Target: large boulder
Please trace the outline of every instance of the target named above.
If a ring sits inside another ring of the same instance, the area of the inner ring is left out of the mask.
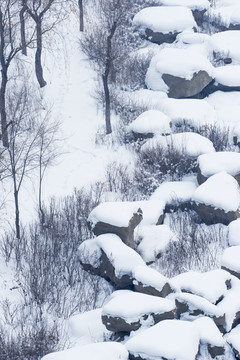
[[[135,267],[140,265],[142,266],[146,264],[138,253],[123,243],[117,235],[113,234],[104,234],[106,235],[101,235],[96,238],[84,241],[79,247],[78,252],[79,259],[83,269],[94,275],[98,275],[104,278],[114,286],[121,289],[126,288],[133,287],[133,271]]]
[[[175,290],[171,287],[171,286],[168,279],[160,273],[157,271],[149,267],[145,266],[138,266],[134,268],[133,273],[134,280],[133,281],[135,291],[146,294],[151,295],[162,297],[166,297],[167,296]]]
[[[222,309],[219,308],[215,305],[211,303],[211,302],[200,296],[187,293],[180,293],[175,296],[176,306],[176,312],[177,318],[183,320],[187,320],[191,319],[195,317],[204,316],[211,318],[219,329],[223,332],[225,332],[224,326],[225,324],[225,314]]]
[[[157,3],[158,3],[165,6],[182,6],[187,7],[192,10],[193,16],[198,26],[202,26],[205,12],[209,9],[210,4],[208,0],[158,0]]]
[[[210,45],[214,55],[215,55],[218,59],[220,55],[220,59],[224,60],[224,58],[231,58],[233,64],[239,64],[240,60],[240,52],[239,47],[236,46],[237,42],[238,44],[240,40],[240,30],[227,30],[229,31],[224,31],[216,33],[212,35],[209,44]]]
[[[228,174],[234,177],[240,185],[240,153],[233,152],[229,152],[219,152],[213,153],[203,154],[198,157],[198,175],[197,177],[199,185],[206,181],[210,177],[218,173],[224,171]]]
[[[135,140],[148,138],[152,138],[156,134],[165,135],[171,133],[171,119],[166,115],[162,112],[157,110],[149,110],[144,112],[140,115],[128,126],[127,131],[132,132]]]
[[[134,230],[139,223],[147,225],[161,224],[163,222],[165,203],[158,201],[137,201],[133,202],[108,202],[102,203],[92,210],[88,218],[88,223],[90,228],[96,236],[108,233],[112,233],[119,236],[125,244],[134,249]]]
[[[235,355],[236,359],[240,359],[240,325],[239,325],[228,334],[226,338],[228,343],[231,347]]]
[[[148,327],[166,319],[173,319],[175,316],[175,305],[173,301],[166,299],[154,296],[134,292],[128,291],[120,291],[120,294],[113,293],[110,299],[102,310],[102,321],[108,330],[119,333],[121,332],[126,333],[137,330],[141,327]]]
[[[107,202],[99,204],[95,209],[93,209],[88,218],[88,223],[89,227],[93,232],[97,236],[108,233],[112,233],[117,235],[121,238],[124,243],[133,248],[134,248],[134,242],[133,235],[135,227],[142,221],[142,211],[137,203],[130,202]]]
[[[170,98],[188,98],[193,97],[200,93],[209,83],[211,83],[214,77],[214,70],[211,64],[207,58],[192,50],[175,48],[164,48],[156,55],[152,59],[146,75],[145,81],[148,88],[153,90],[157,90],[166,92]]]
[[[195,360],[198,352],[200,342],[199,331],[192,321],[164,320],[146,330],[141,332],[127,341],[125,345],[130,354],[129,358],[132,360],[151,359],[159,359],[170,360],[174,359]]]
[[[230,175],[225,172],[221,172],[212,176],[197,188],[193,195],[192,199],[193,203],[193,207],[198,214],[205,223],[208,224],[218,223],[219,222],[228,225],[231,221],[235,220],[240,217],[239,208],[240,203],[240,199],[239,186],[237,181]]]
[[[240,279],[240,260],[239,262],[240,256],[240,245],[236,245],[238,246],[232,246],[226,249],[225,250],[223,254],[221,263],[222,267],[222,269],[226,270],[239,279]]]
[[[156,6],[154,7],[147,7],[143,9],[134,16],[133,21],[133,25],[139,30],[142,37],[147,39],[154,43],[160,44],[165,43],[171,43],[175,41],[177,35],[181,32],[185,30],[190,30],[196,27],[196,24],[193,17],[191,10],[185,7],[173,7]]]

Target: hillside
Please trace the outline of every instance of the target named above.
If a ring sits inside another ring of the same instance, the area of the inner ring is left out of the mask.
[[[0,252],[0,283],[3,290],[0,295],[0,360],[109,360],[209,360],[240,360],[240,193],[239,189],[240,179],[240,54],[238,47],[240,36],[240,6],[236,0],[148,0],[144,1],[90,0],[83,3],[84,31],[79,32],[79,10],[77,2],[51,1],[49,15],[44,22],[42,63],[44,79],[34,71],[35,39],[31,40],[27,56],[18,51],[9,68],[6,97],[6,116],[10,121],[7,130],[3,130],[2,160],[2,234]],[[30,6],[25,14],[26,36],[30,36],[33,23]],[[14,3],[9,9],[15,17],[19,6]],[[10,38],[4,49],[4,55],[14,43]],[[33,10],[37,14],[43,3]]]

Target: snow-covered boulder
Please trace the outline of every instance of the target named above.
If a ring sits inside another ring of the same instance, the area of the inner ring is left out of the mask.
[[[94,343],[76,347],[66,350],[58,352],[51,353],[43,357],[42,360],[101,360],[128,360],[129,356],[128,352],[125,347],[125,346],[119,343],[115,342],[102,342],[98,343]]]
[[[216,7],[211,9],[208,13],[209,17],[209,21],[220,31],[232,30],[237,31],[235,30],[240,30],[240,7],[239,3],[232,4],[230,0],[227,4],[223,5],[219,4],[221,3],[216,4]]]
[[[133,248],[134,247],[133,240],[133,233],[135,228],[142,220],[142,211],[137,203],[131,202],[106,202],[102,203],[93,209],[88,218],[88,223],[90,228],[96,236],[108,233],[112,233],[117,235],[121,238],[124,243]]]
[[[236,220],[231,222],[228,226],[228,242],[230,246],[233,246],[240,245],[240,219],[238,219]]]
[[[227,66],[220,66],[216,68],[215,69],[215,81],[213,90],[216,91],[218,90],[223,91],[240,91],[240,65],[229,65]]]
[[[229,333],[226,338],[227,341],[230,345],[236,357],[236,359],[240,359],[240,325],[239,325]]]
[[[214,357],[224,355],[225,351],[225,340],[224,340],[222,335],[213,320],[208,317],[200,317],[194,321],[194,325],[198,328],[200,336],[200,350],[201,354],[203,351],[203,347],[207,347],[207,349],[210,354],[213,359]]]
[[[141,151],[152,149],[160,147],[164,150],[171,150],[176,151],[185,155],[193,158],[205,153],[209,153],[216,152],[211,141],[205,137],[193,132],[184,132],[182,133],[177,133],[165,136],[158,135],[151,139],[147,140],[145,144],[141,146]]]
[[[240,279],[240,245],[236,245],[238,246],[232,246],[226,249],[225,250],[223,254],[221,263],[222,267],[222,269],[229,271],[232,274]]]
[[[227,58],[231,58],[233,64],[239,64],[240,62],[240,50],[238,46],[236,46],[240,41],[240,30],[228,30],[230,31],[225,31],[213,34],[211,37],[210,43],[209,43],[215,55],[216,56],[220,57],[223,59]]]
[[[161,359],[170,360],[174,359],[179,360],[195,360],[197,355],[200,341],[198,328],[192,322],[173,320],[165,320],[157,324],[133,337],[128,340],[125,345],[129,352],[131,360]]]
[[[129,291],[125,292],[116,295],[113,293],[110,299],[102,310],[102,321],[108,330],[118,333],[122,332],[127,333],[137,330],[141,327],[149,327],[163,320],[175,318],[175,305],[173,301],[159,297]]]
[[[137,239],[134,239],[141,243],[137,247],[136,251],[141,255],[144,261],[148,264],[152,263],[158,258],[159,258],[171,242],[178,241],[177,235],[173,233],[169,227],[169,226],[163,224],[161,225],[157,225],[139,226],[136,232]]]
[[[204,298],[213,304],[218,303],[224,296],[227,293],[228,289],[231,285],[231,275],[226,271],[219,269],[213,270],[203,273],[191,271],[180,274],[171,279],[171,285],[179,292],[184,292],[200,296],[200,297]]]
[[[207,180],[211,176],[220,172],[224,171],[235,178],[240,185],[240,153],[232,152],[217,152],[213,153],[203,154],[198,157],[198,174],[197,178],[200,185]]]
[[[207,58],[197,52],[188,49],[170,48],[164,48],[156,55],[152,59],[146,75],[145,81],[148,88],[153,90],[164,91],[167,93],[170,98],[187,98],[192,97],[198,94],[213,80],[214,70],[211,64]]]
[[[172,181],[168,182],[163,182],[154,192],[151,196],[151,199],[156,201],[159,200],[166,202],[166,210],[176,208],[185,208],[190,202],[195,191],[197,187],[193,181]]]
[[[75,338],[81,338],[84,343],[84,341],[89,342],[102,342],[106,339],[110,337],[111,333],[106,328],[103,324],[101,318],[102,313],[102,309],[99,308],[76,315],[70,317],[68,321],[69,331],[71,335]]]
[[[201,218],[206,224],[211,224],[219,222],[228,225],[231,221],[235,220],[240,217],[239,209],[240,201],[240,195],[238,182],[230,175],[225,172],[221,172],[214,175],[209,178],[202,184],[197,188],[193,195],[192,199],[194,208]]]
[[[225,314],[223,310],[219,308],[203,297],[197,295],[186,293],[178,293],[175,297],[177,311],[176,309],[176,315],[178,319],[185,320],[191,320],[196,317],[203,316],[207,316],[212,319],[221,331],[224,331],[225,318]]]
[[[240,281],[237,277],[233,276],[231,278],[231,285],[221,301],[217,304],[217,306],[221,311],[225,313],[225,323],[224,327],[226,332],[228,332],[233,328],[237,326],[240,322],[240,301],[239,303],[240,295]]]
[[[216,121],[216,114],[214,108],[210,103],[205,100],[201,99],[172,99],[169,98],[165,99],[160,99],[155,106],[170,117],[172,125],[176,127],[185,129],[186,127],[192,129],[198,128],[205,125],[210,124],[214,125]]]
[[[88,218],[88,223],[90,228],[96,236],[107,233],[113,233],[119,236],[125,244],[126,244],[134,249],[134,230],[139,223],[147,225],[159,224],[163,223],[165,203],[160,201],[136,201],[134,202],[108,202],[102,203],[92,210]]]
[[[128,131],[133,133],[135,140],[144,138],[153,137],[153,135],[157,134],[164,135],[169,134],[171,133],[171,129],[170,125],[171,123],[171,119],[166,115],[162,112],[157,110],[149,110],[144,112],[140,115],[129,125],[127,129]]]
[[[197,25],[201,26],[203,22],[203,16],[205,12],[209,9],[210,4],[208,0],[158,0],[159,4],[166,6],[183,6],[187,7],[191,9],[195,20],[197,24]]]
[[[104,278],[117,288],[126,288],[133,285],[133,276],[132,274],[135,267],[141,265],[145,265],[144,261],[138,253],[123,243],[119,237],[114,234],[104,234],[92,239],[84,241],[79,247],[78,254],[80,262],[85,270],[95,275],[98,275]]]
[[[167,43],[171,43],[175,41],[177,35],[181,32],[185,30],[193,29],[196,25],[192,13],[190,9],[186,7],[181,7],[181,8],[172,6],[170,7],[159,6],[155,7],[147,7],[141,10],[134,16],[133,20],[133,24],[135,28],[139,29],[141,35],[151,41],[158,44]]]
[[[134,268],[133,272],[134,282],[133,280],[134,288],[137,292],[138,292],[156,296],[165,297],[174,291],[172,289],[168,279],[160,273],[157,271],[149,267],[145,266],[138,266]]]

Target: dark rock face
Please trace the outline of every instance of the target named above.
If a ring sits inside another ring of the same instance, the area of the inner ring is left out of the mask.
[[[226,271],[227,271],[231,274],[235,276],[239,279],[240,279],[240,273],[234,271],[224,266],[221,267],[221,268]]]
[[[181,319],[182,315],[186,313],[187,313],[192,316],[197,316],[201,315],[211,317],[214,322],[221,332],[225,333],[226,332],[224,327],[225,323],[225,314],[218,316],[213,315],[205,314],[203,310],[198,308],[192,303],[189,304],[185,302],[187,301],[182,301],[178,299],[175,300],[176,306],[176,317],[177,319]]]
[[[195,20],[198,26],[202,26],[204,21],[204,15],[207,10],[205,9],[201,10],[195,9],[196,10],[192,10],[192,13]]]
[[[169,33],[165,34],[160,32],[155,32],[152,30],[148,28],[145,31],[145,35],[142,35],[143,38],[148,40],[159,45],[163,44],[164,43],[173,43],[176,39],[176,38],[179,33],[180,32]]]
[[[100,263],[99,267],[95,267],[90,264],[85,264],[80,261],[82,266],[84,270],[94,275],[97,275],[104,278],[106,280],[117,289],[128,289],[133,288],[133,280],[129,275],[125,274],[120,277],[120,278],[116,276],[114,267],[113,266],[104,252],[102,250],[101,258],[99,259]]]
[[[114,317],[107,315],[102,315],[102,321],[103,323],[109,331],[112,331],[118,333],[120,332],[129,333],[132,331],[138,330],[142,325],[142,321],[146,321],[150,318],[152,318],[154,323],[155,324],[163,320],[172,319],[176,318],[175,317],[175,312],[173,311],[168,311],[170,312],[166,312],[159,314],[147,314],[140,316],[138,321],[134,322],[130,322],[125,320],[125,319],[118,317]]]
[[[225,211],[221,209],[217,209],[209,205],[193,203],[193,209],[195,210],[202,220],[202,221],[208,225],[219,223],[221,223],[225,225],[227,225],[232,221],[237,219],[240,217],[240,213],[237,211],[233,211],[225,212]]]
[[[225,354],[225,350],[224,347],[214,346],[208,345],[208,351],[212,358],[215,358],[216,356],[220,356]]]
[[[187,80],[183,78],[175,76],[168,74],[164,74],[163,73],[162,78],[169,88],[168,96],[171,98],[176,98],[176,99],[193,97],[194,96],[198,94],[213,80],[211,76],[205,71],[200,70],[199,72],[193,74],[193,76],[191,80]]]
[[[112,233],[118,235],[125,244],[132,248],[134,248],[134,230],[138,224],[142,221],[143,216],[142,215],[142,211],[140,208],[137,213],[134,213],[132,217],[129,221],[129,223],[128,227],[120,227],[110,224],[99,221],[93,228],[90,223],[88,224],[90,229],[91,229],[96,236],[97,236],[108,233]]]
[[[173,292],[173,290],[170,286],[169,283],[167,283],[163,286],[161,290],[157,290],[157,289],[153,287],[148,285],[148,286],[145,285],[140,282],[137,282],[137,284],[135,284],[136,280],[134,282],[134,288],[136,292],[144,293],[144,294],[156,296],[161,297],[165,297],[168,295]]]

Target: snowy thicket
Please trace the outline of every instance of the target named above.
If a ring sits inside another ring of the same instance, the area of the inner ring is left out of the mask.
[[[1,166],[1,201],[0,280],[0,360],[118,360],[208,360],[240,360],[240,235],[240,54],[239,49],[240,21],[238,0],[112,0],[21,2],[3,0],[0,6],[0,63],[1,67],[0,118],[2,127]]]

